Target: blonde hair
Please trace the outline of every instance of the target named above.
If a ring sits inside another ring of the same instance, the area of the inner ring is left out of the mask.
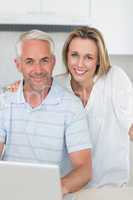
[[[22,49],[22,45],[25,40],[36,40],[47,41],[49,43],[52,54],[54,53],[54,45],[55,47],[53,39],[45,32],[38,30],[29,30],[31,31],[24,32],[19,38],[16,44],[16,52],[18,57],[20,57],[22,52],[21,53]]]
[[[98,63],[97,68],[95,74],[99,75],[100,76],[106,73],[107,73],[111,66],[109,57],[105,44],[103,37],[99,30],[96,29],[96,28],[85,26],[86,27],[81,27],[76,29],[70,33],[64,45],[62,55],[63,53],[63,61],[68,71],[67,55],[69,50],[69,46],[72,40],[75,38],[90,39],[94,41],[95,42],[98,49]]]

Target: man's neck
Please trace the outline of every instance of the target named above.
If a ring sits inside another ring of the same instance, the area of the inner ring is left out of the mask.
[[[24,92],[24,96],[26,100],[27,103],[33,108],[37,107],[37,106],[41,105],[41,104],[48,94],[48,91],[42,92],[33,92],[32,90],[32,93],[26,92]]]
[[[51,84],[49,87],[45,87],[45,89],[39,91],[37,90],[33,90],[33,89],[31,90],[24,87],[24,97],[27,103],[33,108],[38,107],[40,104],[41,106],[41,104],[47,96],[51,88]]]

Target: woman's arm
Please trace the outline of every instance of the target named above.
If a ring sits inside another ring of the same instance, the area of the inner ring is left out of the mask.
[[[133,124],[132,124],[129,130],[128,135],[129,133],[130,140],[132,140],[133,142]]]
[[[11,92],[16,92],[19,86],[20,82],[20,80],[17,81],[5,87],[4,89]]]

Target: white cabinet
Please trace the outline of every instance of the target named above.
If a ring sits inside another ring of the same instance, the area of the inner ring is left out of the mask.
[[[30,20],[33,13],[35,14],[39,13],[40,9],[39,0],[25,0],[21,1],[17,0],[0,0],[0,24],[20,24],[24,22],[27,24],[28,21]],[[32,24],[32,19],[31,22]]]
[[[90,0],[38,0],[25,0],[21,1],[17,0],[0,0],[0,6],[1,4],[0,11],[0,24],[39,24],[66,25],[84,25],[88,24],[90,17]]]
[[[133,0],[72,0],[25,0],[21,1],[17,0],[0,0],[0,24],[24,24],[57,25],[91,25],[96,27],[100,29],[104,36],[106,44],[110,54],[121,54],[119,55],[133,54]]]
[[[111,1],[103,0],[92,0],[91,3],[92,7],[91,8],[92,20],[91,24],[96,27],[100,29],[103,34],[110,54],[127,54],[132,55],[133,53],[133,1],[131,0],[109,0]]]

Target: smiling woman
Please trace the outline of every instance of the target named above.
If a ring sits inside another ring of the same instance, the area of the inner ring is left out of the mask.
[[[82,86],[82,84],[86,85],[87,84],[88,86],[88,80],[92,78],[90,77],[93,77],[95,73],[98,61],[97,58],[98,52],[97,47],[94,41],[90,39],[74,38],[71,42],[69,46],[68,55],[67,54],[68,64],[68,69],[70,73],[74,78],[74,80],[77,80]]]
[[[57,76],[56,79],[65,87],[77,96],[79,96],[84,106],[87,116],[89,131],[91,135],[93,150],[92,149],[93,172],[93,179],[88,185],[88,187],[98,187],[115,186],[119,187],[124,185],[128,182],[129,168],[129,141],[128,132],[133,122],[133,90],[132,85],[129,79],[122,69],[116,66],[111,66],[110,60],[108,54],[102,35],[96,28],[88,27],[80,27],[82,28],[75,29],[68,37],[64,45],[63,52],[63,59],[68,72],[67,74]]]

